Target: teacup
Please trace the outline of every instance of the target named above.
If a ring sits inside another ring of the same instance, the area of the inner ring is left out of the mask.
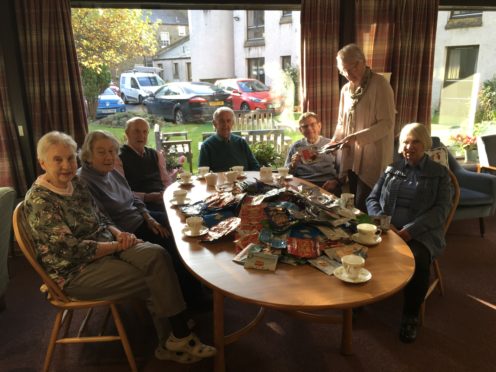
[[[240,177],[242,174],[243,176],[244,166],[233,166],[229,169],[231,169],[231,171],[237,172],[237,176]]]
[[[208,186],[216,186],[218,177],[219,176],[215,173],[207,173],[205,176],[206,182]]]
[[[365,261],[363,257],[356,255],[352,254],[350,255],[346,255],[341,258],[341,261],[345,272],[347,276],[351,279],[357,279],[359,275],[361,270],[364,266],[365,265]]]
[[[387,215],[378,215],[380,216],[376,216],[373,218],[375,223],[380,227],[382,231],[386,231],[389,230],[391,221],[391,216]]]
[[[183,184],[184,183],[188,183],[192,180],[191,179],[192,174],[189,172],[184,172],[180,173],[180,178]]]
[[[288,176],[289,174],[289,168],[285,167],[281,167],[277,169],[280,176],[284,178]]]
[[[200,166],[202,167],[198,167],[198,174],[200,177],[204,177],[209,171],[211,169],[207,166]]]
[[[185,200],[187,195],[187,191],[186,190],[178,189],[173,192],[173,196],[177,203],[179,204],[183,204]]]
[[[382,232],[382,230],[375,225],[373,224],[365,223],[361,223],[363,224],[358,224],[357,227],[358,236],[360,240],[366,243],[372,243],[376,242],[378,237]]]
[[[340,199],[340,206],[343,208],[349,209],[353,209],[354,207],[354,194],[350,193],[342,193]]]
[[[264,166],[260,168],[260,178],[263,180],[268,180],[272,179],[272,168],[270,167],[264,167]]]
[[[186,222],[189,228],[192,235],[198,235],[200,232],[203,222],[203,218],[198,216],[194,216],[186,219]]]
[[[234,183],[236,180],[238,176],[238,172],[234,171],[227,171],[229,172],[225,172],[225,176],[227,183]]]

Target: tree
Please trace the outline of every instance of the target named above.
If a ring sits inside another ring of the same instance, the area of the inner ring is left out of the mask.
[[[110,76],[109,71],[113,71],[119,63],[140,56],[150,56],[155,54],[158,48],[157,32],[159,24],[150,22],[149,17],[150,12],[136,9],[108,9],[72,8],[72,24],[78,59],[82,72],[83,88],[90,110],[90,116],[94,117],[98,95],[110,83]]]

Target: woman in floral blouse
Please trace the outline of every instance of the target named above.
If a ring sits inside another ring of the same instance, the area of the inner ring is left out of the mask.
[[[191,363],[215,354],[215,348],[202,344],[198,337],[189,330],[184,314],[185,304],[169,254],[160,246],[138,239],[134,234],[123,232],[111,225],[106,217],[99,212],[89,191],[77,177],[76,144],[71,137],[63,133],[54,131],[43,136],[38,142],[37,153],[40,164],[45,173],[38,178],[25,196],[26,215],[37,249],[38,259],[51,277],[57,282],[67,295],[81,300],[118,299],[137,298],[145,301],[154,319],[160,341],[155,353],[157,359],[174,360],[183,363]],[[169,323],[173,331],[165,341],[164,332]]]

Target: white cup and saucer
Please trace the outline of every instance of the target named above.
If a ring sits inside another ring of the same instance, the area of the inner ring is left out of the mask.
[[[187,197],[187,193],[189,193],[185,190],[179,189],[173,192],[173,199],[170,201],[172,205],[177,206],[188,204],[192,201]]]
[[[260,180],[263,182],[271,182],[273,181],[272,174],[272,169],[273,168],[269,167],[262,166],[260,169]]]
[[[365,223],[357,224],[357,233],[352,235],[352,239],[360,244],[367,245],[374,245],[379,244],[382,240],[381,236],[382,230],[374,224]]]
[[[240,178],[245,177],[244,168],[244,166],[233,166],[229,169],[232,171],[237,173],[237,178]]]
[[[366,282],[371,279],[372,275],[368,270],[364,268],[365,264],[365,260],[363,257],[353,254],[349,255],[341,257],[342,266],[341,266],[334,270],[333,274],[339,279],[346,282],[351,283],[362,283]]]
[[[215,187],[217,183],[218,179],[218,175],[216,173],[210,172],[205,175],[205,179],[208,187]]]
[[[203,218],[199,216],[192,216],[194,217],[189,217],[185,220],[187,225],[183,230],[183,232],[186,236],[191,237],[197,237],[203,235],[207,233],[209,229],[207,227],[203,226]]]
[[[200,166],[202,167],[198,167],[198,173],[197,178],[200,179],[204,179],[207,173],[209,173],[210,169],[208,166]]]
[[[189,186],[193,184],[192,181],[192,174],[189,172],[183,172],[178,176],[180,177],[178,181],[182,186]]]
[[[229,171],[225,172],[225,177],[226,181],[228,184],[232,184],[237,180],[238,176],[238,172],[236,171]]]
[[[289,168],[287,167],[281,167],[277,168],[279,178],[282,179],[289,179],[293,177],[293,175],[289,174]]]

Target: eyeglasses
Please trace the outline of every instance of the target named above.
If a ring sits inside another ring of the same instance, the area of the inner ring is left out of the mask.
[[[349,75],[350,72],[357,68],[359,61],[357,61],[350,67],[345,67],[344,65],[342,69],[337,68],[340,75],[344,76]]]
[[[311,123],[300,125],[299,128],[304,130],[310,127],[312,127],[312,128],[318,125],[318,122],[311,122]]]

